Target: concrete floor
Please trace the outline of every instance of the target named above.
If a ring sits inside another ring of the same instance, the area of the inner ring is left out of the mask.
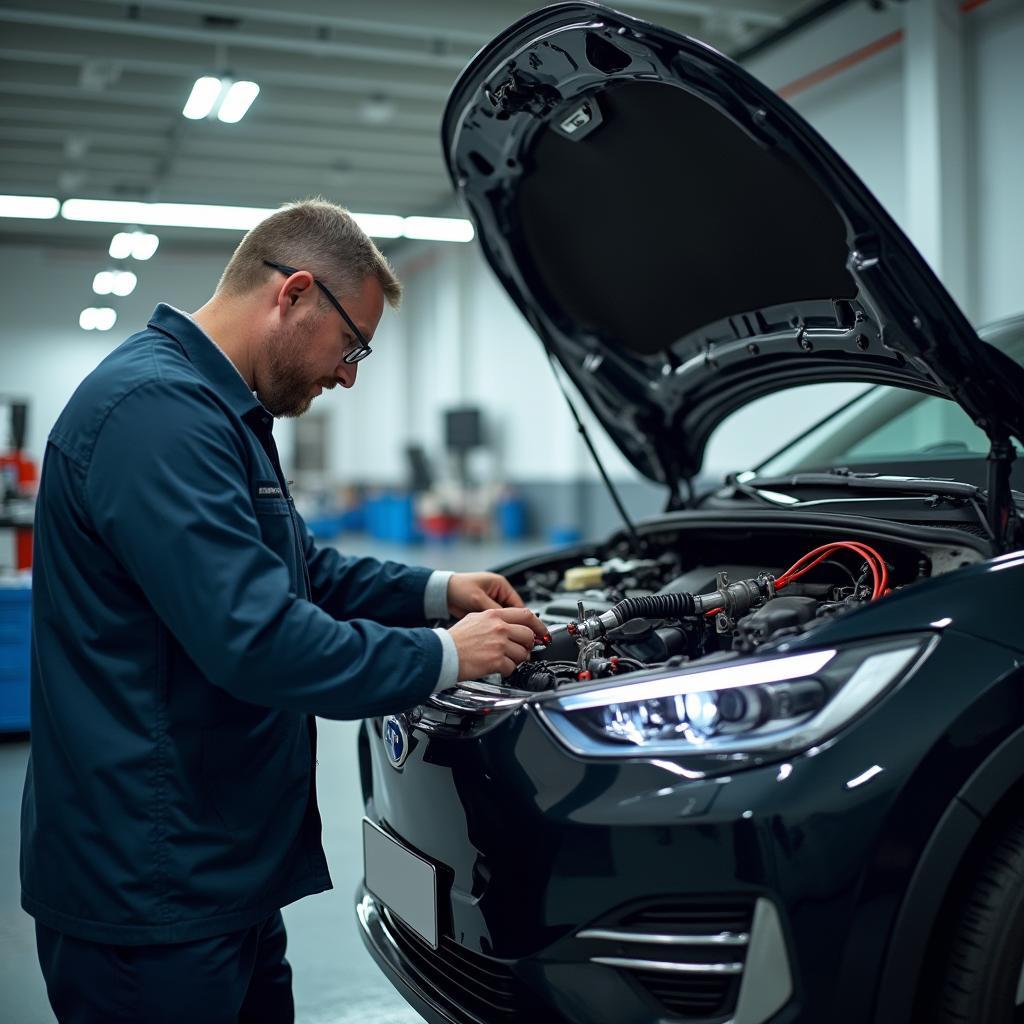
[[[289,935],[288,956],[294,970],[294,987],[298,1024],[416,1024],[422,1019],[401,999],[372,962],[358,937],[351,898],[362,876],[361,815],[355,742],[357,722],[319,721],[318,793],[324,826],[324,841],[335,889],[300,901],[283,911]],[[36,958],[32,920],[20,909],[18,859],[20,799],[29,749],[28,737],[0,737],[0,1020],[7,1024],[52,1024],[53,1020]],[[541,547],[535,542],[523,545],[461,545],[409,548],[357,540],[338,545],[352,554],[369,553],[407,563],[462,570],[491,567]]]

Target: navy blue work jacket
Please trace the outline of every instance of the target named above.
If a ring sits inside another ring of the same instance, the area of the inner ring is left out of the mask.
[[[424,624],[424,594],[430,571],[318,549],[293,506],[272,439],[272,420],[226,357],[187,316],[160,304],[146,330],[123,342],[79,387],[49,436],[40,483],[33,579],[32,747],[22,811],[22,904],[31,915],[50,927],[90,941],[124,945],[181,942],[245,928],[299,897],[330,888],[315,792],[315,715],[357,719],[413,706],[427,697],[439,679],[442,643]]]

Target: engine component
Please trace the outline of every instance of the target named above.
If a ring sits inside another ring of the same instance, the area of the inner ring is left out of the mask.
[[[596,556],[574,566],[531,571],[522,590],[534,611],[551,627],[550,641],[534,650],[529,661],[516,669],[508,684],[518,689],[543,691],[588,680],[751,653],[768,643],[803,630],[811,623],[889,594],[891,567],[878,550],[858,540],[837,540],[813,548],[785,570],[781,560],[765,572],[757,565],[741,564],[742,555],[718,565],[733,573],[716,571],[707,565],[685,568],[687,555],[667,551],[656,557],[628,557],[622,550],[599,562]],[[851,554],[859,557],[856,566],[848,566]],[[726,720],[731,697],[724,697]]]
[[[814,618],[820,602],[812,596],[777,596],[772,601],[742,617],[737,622],[733,646],[736,651],[748,652],[775,636],[779,631],[798,627]]]
[[[567,591],[580,591],[600,587],[604,578],[604,567],[600,565],[593,566],[577,566],[566,570],[562,582],[563,589]]]
[[[672,593],[629,598],[617,603],[609,610],[596,616],[582,617],[567,627],[571,634],[589,639],[598,639],[630,619],[639,617],[680,618],[721,610],[732,620],[773,597],[775,592],[774,577],[766,573],[756,578],[729,583],[727,574],[719,573],[718,589],[708,594]]]
[[[618,654],[643,662],[664,662],[675,655],[691,655],[691,643],[686,626],[666,623],[658,620],[642,618],[628,621],[611,633],[607,638]]]

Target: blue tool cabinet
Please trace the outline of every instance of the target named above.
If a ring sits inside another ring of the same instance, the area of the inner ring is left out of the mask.
[[[30,650],[31,624],[31,589],[28,580],[0,581],[0,732],[24,731],[29,728]]]

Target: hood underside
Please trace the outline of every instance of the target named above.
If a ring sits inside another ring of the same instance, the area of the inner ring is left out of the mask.
[[[796,112],[732,61],[698,42],[589,3],[568,3],[546,8],[523,19],[482,50],[456,83],[445,114],[442,135],[449,172],[475,223],[486,256],[501,282],[627,457],[642,473],[671,485],[698,472],[710,432],[732,411],[763,395],[792,386],[827,381],[862,381],[906,387],[956,400],[994,440],[1024,430],[1024,370],[980,339],[926,263],[854,173]]]

